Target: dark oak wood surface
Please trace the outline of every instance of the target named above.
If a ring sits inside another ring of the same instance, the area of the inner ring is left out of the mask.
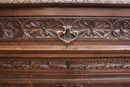
[[[114,16],[123,16],[123,17],[125,16],[126,17],[130,15],[130,10],[127,6],[127,8],[115,7],[117,8],[99,7],[37,7],[39,8],[34,7],[30,8],[32,7],[25,8],[16,7],[12,8],[1,8],[0,10],[0,14],[1,12],[0,16],[64,16],[62,17],[69,16],[79,16],[77,17],[86,16],[111,16],[109,17]]]
[[[130,17],[130,8],[116,7],[54,7],[16,7],[7,8],[3,7],[0,8],[0,69],[0,87],[129,87],[130,85]]]

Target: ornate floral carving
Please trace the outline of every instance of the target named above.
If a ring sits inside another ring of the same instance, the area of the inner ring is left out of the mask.
[[[57,58],[52,59],[48,59],[36,58],[37,59],[33,58],[21,58],[23,59],[19,58],[0,58],[0,69],[3,70],[9,69],[14,70],[130,70],[130,59],[128,58],[122,58],[124,59],[120,58],[95,58],[79,59],[55,59]]]
[[[108,36],[110,33],[112,27],[110,22],[107,20],[102,20],[88,19],[82,19],[84,20],[80,20],[76,23],[75,24],[74,26],[80,28],[78,29],[82,29],[81,30],[79,37],[82,38],[104,38],[108,37]]]
[[[118,20],[114,23],[114,27],[111,32],[111,35],[113,35],[113,37],[121,39],[123,38],[127,38],[128,37],[130,33],[129,34],[130,29],[130,25],[128,21],[124,20]]]
[[[50,20],[30,20],[25,23],[24,28],[24,34],[29,38],[47,38],[56,37],[55,28],[57,29],[59,25],[60,27],[61,25],[62,24],[57,21],[52,19]]]
[[[5,23],[3,26],[3,29],[4,33],[7,38],[16,38],[20,35],[21,31],[21,25],[19,21],[17,20],[9,20],[6,22]]]
[[[114,40],[117,39],[130,39],[130,22],[129,18],[125,19],[118,17],[120,18],[115,18],[113,17],[109,18],[89,17],[84,18],[84,17],[77,18],[73,17],[65,18],[56,17],[52,18],[46,17],[36,18],[38,17],[34,17],[30,18],[21,18],[11,19],[13,20],[6,18],[7,19],[0,18],[1,19],[0,24],[0,39],[16,39],[16,40],[20,38],[21,40],[39,38],[43,39],[48,38],[58,38],[67,43],[73,41],[78,38],[97,38]]]

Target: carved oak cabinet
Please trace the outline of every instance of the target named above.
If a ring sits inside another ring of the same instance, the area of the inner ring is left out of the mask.
[[[0,0],[0,87],[130,87],[130,4],[129,0],[72,0]]]

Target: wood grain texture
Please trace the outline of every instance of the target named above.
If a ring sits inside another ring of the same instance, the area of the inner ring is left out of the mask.
[[[101,4],[105,3],[110,4],[115,4],[113,3],[118,4],[129,4],[129,1],[127,0],[108,0],[110,1],[106,0],[97,0],[99,1],[91,0],[26,0],[28,1],[24,0],[1,0],[0,2],[1,4],[12,3],[10,4],[17,3],[31,3],[29,4],[34,3],[73,3],[71,4],[76,3],[103,3]]]
[[[129,0],[0,0],[0,7],[51,7],[49,6],[58,7],[66,7],[70,6],[69,7],[73,6],[84,7],[92,7],[90,6],[96,7],[96,6],[100,7],[104,6],[102,7],[130,7],[130,3]]]
[[[5,8],[3,6],[0,10],[0,57],[0,87],[129,87],[130,85],[130,36],[130,20],[129,18],[130,14],[129,7],[125,8],[121,8],[112,7],[114,8],[88,7],[39,7],[35,8],[31,7]],[[66,40],[74,40],[68,44],[63,41]],[[78,34],[74,32],[78,30]]]
[[[120,8],[116,7],[115,8],[101,7],[60,7],[62,8],[58,7],[46,7],[48,8],[41,7],[35,8],[37,7],[27,7],[26,9],[22,7],[19,7],[15,8],[1,8],[0,10],[0,14],[1,12],[0,16],[53,16],[51,17],[58,16],[113,16],[117,17],[122,16],[122,17],[126,16],[124,17],[129,17],[130,13],[130,9],[128,8],[124,8],[118,7]]]

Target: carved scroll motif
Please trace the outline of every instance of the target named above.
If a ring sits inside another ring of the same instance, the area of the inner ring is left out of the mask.
[[[56,31],[57,35],[59,38],[60,39],[65,42],[68,43],[72,42],[73,41],[78,38],[78,31],[74,30],[72,30],[72,26],[63,26],[64,30],[65,31],[58,31],[60,30]]]

